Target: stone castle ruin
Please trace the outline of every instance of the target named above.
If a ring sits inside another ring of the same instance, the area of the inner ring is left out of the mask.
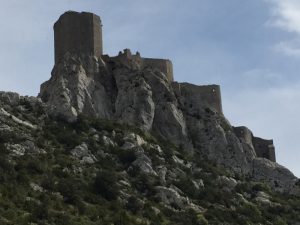
[[[107,55],[103,55],[102,26],[100,17],[92,13],[82,12],[80,13],[72,11],[68,11],[61,16],[54,26],[55,46],[55,63],[59,62],[66,53],[75,53],[86,54],[101,57],[105,62],[118,61],[123,61],[124,64],[129,60],[139,61],[141,69],[146,68],[156,69],[164,73],[169,81],[170,82],[174,82],[173,71],[173,66],[171,61],[167,59],[146,58],[142,58],[138,52],[134,56],[129,49],[125,49],[124,52],[119,52],[119,56],[111,57]],[[214,85],[198,86],[194,85],[189,87],[193,93],[200,100],[204,100],[207,104],[211,104],[213,108],[222,114],[222,107],[220,89],[219,85]],[[185,86],[189,84],[183,84],[180,86]]]
[[[67,52],[72,53],[80,53],[93,55],[100,56],[103,54],[102,33],[102,26],[101,22],[100,17],[94,14],[85,12],[79,13],[70,11],[65,13],[64,13],[54,25],[55,52],[55,62],[57,63]]]
[[[178,144],[190,142],[191,138],[198,135],[202,142],[209,146],[211,151],[220,143],[229,144],[230,140],[224,141],[225,136],[220,134],[219,139],[223,141],[213,142],[217,137],[209,136],[209,129],[203,128],[203,124],[207,123],[206,114],[210,112],[223,118],[220,85],[210,85],[200,86],[187,83],[174,82],[172,61],[166,59],[144,58],[139,53],[133,54],[128,48],[113,57],[103,53],[102,24],[100,17],[92,13],[68,11],[61,16],[54,26],[55,48],[55,64],[50,80],[41,85],[40,97],[45,101],[57,106],[60,113],[71,119],[82,113],[106,119],[115,119],[136,126],[146,131],[153,131],[173,141]],[[275,151],[272,140],[266,140],[255,137],[247,127],[231,127],[229,123],[228,126],[240,141],[242,145],[246,145],[255,152],[256,156],[265,158],[275,161]]]
[[[242,140],[246,143],[253,146],[254,149],[258,157],[266,158],[272,161],[276,162],[275,149],[275,148],[273,144],[273,140],[267,140],[257,137],[253,136],[252,132],[246,127],[242,126],[238,127],[234,127],[234,131],[238,138]]]
[[[80,13],[72,11],[68,11],[61,16],[54,26],[55,46],[55,62],[59,62],[59,61],[67,52],[72,53],[77,53],[93,55],[99,57],[103,55],[102,27],[102,25],[100,17],[92,13],[84,12]],[[132,59],[141,60],[143,67],[147,67],[156,68],[160,70],[166,74],[167,78],[171,81],[173,81],[173,68],[171,60],[163,59],[142,58],[138,55],[132,55],[129,49],[125,49],[124,53],[120,53],[116,58],[121,59],[122,57],[126,59]]]

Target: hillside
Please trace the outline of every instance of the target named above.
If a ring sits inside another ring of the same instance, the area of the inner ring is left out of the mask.
[[[103,54],[101,22],[99,17],[91,13],[79,13],[70,11],[62,15],[54,25],[55,41],[55,63],[50,79],[42,84],[38,97],[21,96],[16,93],[0,91],[0,224],[82,225],[161,224],[168,225],[219,224],[283,224],[300,225],[300,180],[286,168],[276,163],[276,154],[273,141],[257,137],[246,127],[233,127],[223,114],[220,86],[216,85],[198,85],[174,81],[172,62],[166,59],[143,58],[140,53],[132,54],[128,48],[114,57]]]
[[[76,121],[71,123],[49,116],[47,106],[38,99],[18,96],[12,93],[1,93],[0,98],[1,107],[0,124],[1,155],[0,214],[1,224],[111,224],[296,224],[300,219],[299,215],[300,197],[276,192],[266,184],[252,179],[215,164],[199,153],[192,154],[172,143],[130,126],[122,125],[112,121],[89,118],[81,116]]]

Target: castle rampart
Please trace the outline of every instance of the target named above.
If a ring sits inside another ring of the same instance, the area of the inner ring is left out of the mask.
[[[131,49],[124,49],[124,51],[123,52],[119,52],[118,56],[112,57],[105,55],[101,57],[106,61],[114,60],[117,61],[121,62],[123,64],[128,64],[128,63],[133,61],[138,64],[139,64],[140,69],[143,69],[150,68],[153,70],[158,70],[165,74],[169,82],[173,82],[174,81],[173,74],[173,66],[171,60],[166,59],[146,58],[141,57],[139,52],[135,53],[137,54],[132,54],[130,50]]]
[[[102,38],[102,26],[101,22],[100,17],[92,13],[83,12],[81,13],[70,11],[64,13],[54,25],[55,51],[55,62],[57,63],[67,52],[72,53],[80,53],[98,56],[101,56],[103,53]]]
[[[145,68],[147,67],[160,70],[162,72],[166,75],[168,80],[171,82],[175,81],[174,80],[173,75],[173,66],[171,61],[167,59],[162,59],[146,58],[142,58],[143,60],[143,67]]]
[[[208,85],[200,86],[188,83],[181,83],[173,82],[172,86],[175,92],[179,96],[183,96],[187,102],[183,103],[187,105],[187,107],[198,108],[200,109],[204,107],[208,107],[212,109],[221,114],[223,114],[222,108],[222,104],[220,86],[218,85]]]
[[[255,150],[258,157],[261,157],[266,158],[272,161],[276,162],[275,149],[273,142],[273,140],[266,140],[261,138],[255,137],[253,137],[253,145]]]
[[[244,126],[239,126],[241,127],[233,127],[234,132],[239,139],[244,141],[246,143],[250,144],[254,149],[258,157],[266,158],[272,161],[276,162],[275,149],[274,145],[273,144],[273,140],[267,140],[257,137],[253,136],[252,132],[248,128]]]
[[[233,127],[234,132],[239,139],[252,146],[253,148],[253,135],[251,131],[251,130],[244,126],[239,126],[241,127]]]

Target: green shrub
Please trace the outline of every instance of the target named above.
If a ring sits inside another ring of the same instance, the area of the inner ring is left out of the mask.
[[[57,187],[57,191],[59,191],[64,197],[64,201],[67,203],[75,205],[77,204],[77,202],[81,200],[80,193],[80,191],[83,185],[76,180],[71,178],[67,178],[69,179],[61,179],[58,184]]]
[[[117,198],[119,191],[119,189],[117,185],[116,186],[117,178],[116,174],[112,171],[102,170],[104,171],[99,172],[96,177],[94,181],[94,187],[95,191],[105,198],[105,199],[110,200],[108,201],[114,200]]]
[[[132,149],[130,150],[119,150],[118,153],[119,160],[124,164],[128,166],[129,165],[137,159],[135,153],[136,152]]]
[[[143,208],[143,204],[134,196],[131,196],[128,200],[126,204],[126,209],[130,211],[135,214],[140,210],[144,209]]]
[[[197,217],[197,224],[202,225],[208,225],[208,221],[207,220],[203,215],[204,214],[198,214]]]
[[[194,185],[191,179],[187,177],[181,177],[175,184],[178,188],[184,192],[188,197],[193,198],[198,198],[199,196],[199,192]]]
[[[252,190],[256,192],[263,191],[269,193],[271,190],[269,186],[267,184],[263,183],[256,183],[252,188]]]
[[[281,218],[280,217],[276,217],[276,218],[273,223],[275,225],[287,225],[286,221],[285,221]]]
[[[252,222],[260,222],[262,218],[262,214],[260,210],[255,205],[251,203],[247,204],[245,203],[237,209],[237,213],[245,216],[250,219],[251,219]]]

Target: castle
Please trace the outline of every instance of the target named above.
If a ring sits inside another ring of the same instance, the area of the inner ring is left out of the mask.
[[[74,53],[82,53],[97,56],[102,56],[103,54],[102,29],[102,25],[100,17],[92,13],[84,12],[80,13],[72,11],[68,11],[61,16],[54,26],[55,46],[55,62],[58,62],[67,52]],[[171,60],[163,59],[141,58],[143,67],[149,67],[156,68],[162,71],[167,77],[171,81],[173,81],[173,68]],[[125,49],[124,54],[120,53],[118,57],[124,57],[129,59],[139,57],[139,54],[133,56],[128,49]]]
[[[223,114],[220,87],[219,85],[209,85],[201,86],[185,83],[174,82],[172,61],[166,59],[142,58],[139,53],[133,54],[128,48],[113,57],[103,54],[102,27],[102,23],[100,17],[92,13],[84,12],[80,13],[72,11],[68,11],[61,16],[54,26],[55,48],[55,63],[58,64],[62,60],[66,53],[77,54],[82,54],[100,58],[107,64],[120,63],[124,64],[132,62],[138,62],[138,68],[141,70],[149,68],[153,70],[157,70],[164,74],[171,87],[176,95],[188,100],[188,102],[184,102],[184,105],[197,111],[204,107],[208,107],[218,113]],[[275,151],[272,140],[266,140],[259,138],[253,136],[251,131],[245,127],[235,127],[233,130],[235,134],[241,141],[250,145],[254,148],[258,157],[264,157],[276,162]]]

